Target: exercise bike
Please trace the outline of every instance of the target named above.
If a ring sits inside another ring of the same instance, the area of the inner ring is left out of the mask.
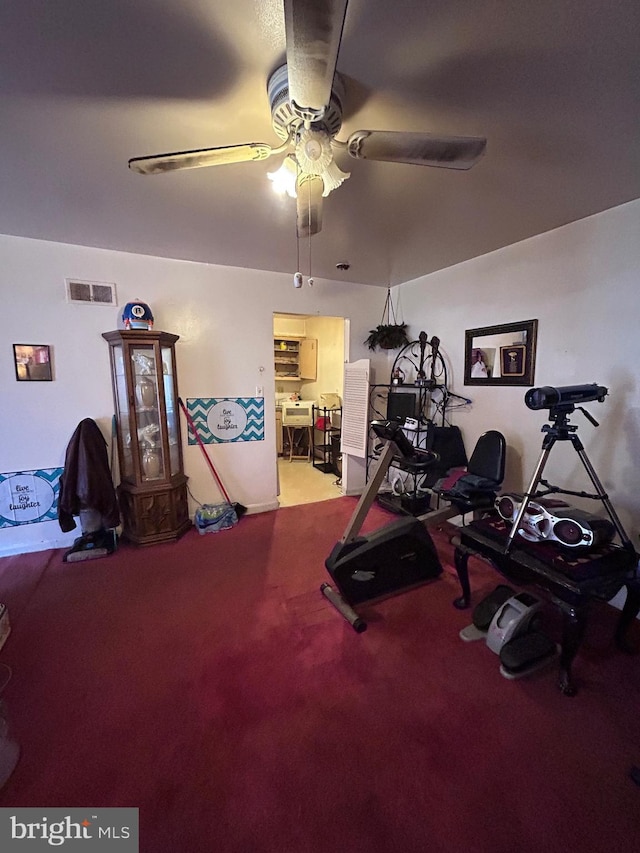
[[[399,461],[405,469],[417,473],[424,472],[439,459],[437,453],[416,448],[405,435],[399,422],[389,421],[372,421],[370,426],[377,437],[384,441],[384,446],[376,468],[359,501],[341,539],[336,544],[325,561],[325,565],[338,590],[327,583],[322,583],[321,591],[358,633],[364,631],[367,625],[352,607],[363,602],[376,600],[427,582],[440,576],[442,569],[435,546],[424,524],[414,517],[402,517],[367,535],[360,535],[362,525],[377,495],[380,486],[392,462]]]

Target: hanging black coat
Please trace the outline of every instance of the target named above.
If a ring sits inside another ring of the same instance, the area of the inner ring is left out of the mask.
[[[109,466],[106,442],[97,424],[93,419],[88,418],[81,421],[73,434],[66,451],[64,470],[60,482],[60,489],[57,514],[61,530],[65,533],[72,530],[77,526],[73,516],[78,516],[81,510],[91,509],[100,513],[104,528],[115,528],[121,523],[117,498]]]

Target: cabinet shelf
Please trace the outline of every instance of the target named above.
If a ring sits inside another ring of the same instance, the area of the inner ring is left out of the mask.
[[[315,380],[317,376],[317,340],[309,338],[294,339],[290,338],[276,337],[274,341],[274,356],[275,382],[288,381]]]

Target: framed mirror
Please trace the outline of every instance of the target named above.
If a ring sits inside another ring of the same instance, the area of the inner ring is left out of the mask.
[[[513,323],[472,329],[465,331],[465,360],[464,385],[499,385],[532,386],[534,382],[537,329],[537,319]]]

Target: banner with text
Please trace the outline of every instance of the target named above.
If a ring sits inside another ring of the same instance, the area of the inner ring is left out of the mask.
[[[0,474],[0,528],[57,519],[57,509],[61,478],[64,468],[53,468]]]
[[[264,441],[264,398],[187,398],[187,409],[192,419],[199,438],[205,444],[229,442],[252,441]],[[189,425],[188,434],[188,444],[197,444],[197,439]]]

